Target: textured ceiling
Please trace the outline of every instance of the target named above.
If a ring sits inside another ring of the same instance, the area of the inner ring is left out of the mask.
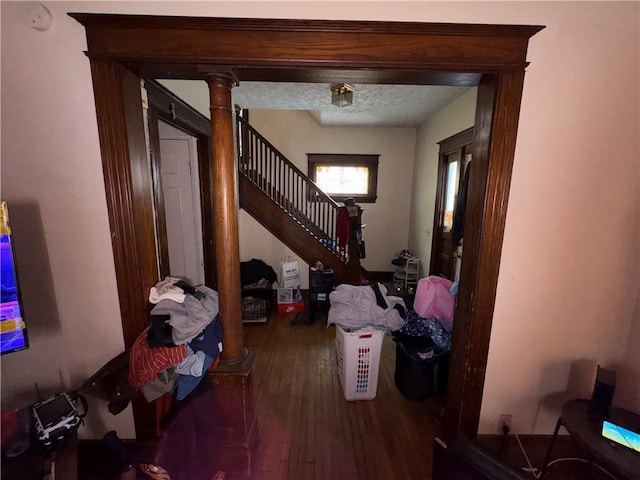
[[[354,84],[354,103],[346,107],[337,107],[331,104],[330,84],[316,83],[256,82],[244,81],[232,89],[232,101],[243,108],[273,110],[307,110],[323,126],[372,126],[417,127],[424,121],[470,89],[470,87],[395,85]],[[185,80],[159,80],[163,85],[208,117],[209,92],[205,81]]]
[[[254,109],[289,110],[308,110],[322,126],[377,126],[416,127],[424,121],[467,91],[470,87],[390,85],[352,84],[355,90],[353,104],[345,107],[336,107],[331,102],[331,84],[309,83],[261,82],[243,82],[233,89],[233,101],[243,108]]]

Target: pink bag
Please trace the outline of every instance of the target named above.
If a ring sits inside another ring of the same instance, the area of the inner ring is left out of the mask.
[[[448,292],[454,283],[450,280],[437,276],[430,276],[422,278],[418,281],[413,308],[418,315],[423,318],[435,318],[440,320],[446,330],[451,331],[453,324],[453,317],[455,301],[455,297]]]

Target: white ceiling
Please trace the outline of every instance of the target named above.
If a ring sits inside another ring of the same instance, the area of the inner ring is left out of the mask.
[[[331,84],[319,83],[259,82],[243,81],[232,90],[232,101],[243,108],[273,110],[307,110],[323,126],[368,126],[417,127],[424,121],[473,87],[430,86],[416,85],[352,84],[355,89],[353,105],[345,107],[336,107],[331,102]],[[159,81],[176,95],[208,117],[209,113],[209,92],[205,81],[185,80],[161,80]]]
[[[233,101],[243,108],[254,109],[285,110],[308,110],[322,126],[376,126],[415,127],[469,90],[469,87],[396,85],[351,84],[355,88],[353,105],[343,107],[334,106],[331,102],[331,84],[317,83],[253,82],[241,82],[233,91]]]

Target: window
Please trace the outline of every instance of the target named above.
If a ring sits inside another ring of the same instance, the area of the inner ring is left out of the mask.
[[[453,219],[455,204],[458,189],[459,177],[458,179],[459,171],[459,160],[456,160],[448,162],[446,177],[445,196],[445,206],[443,226],[443,232],[450,232],[453,226]]]
[[[318,186],[324,192],[335,200],[340,201],[350,197],[361,203],[375,203],[377,196],[377,175],[379,159],[379,155],[339,154],[307,154],[308,160],[308,175]]]

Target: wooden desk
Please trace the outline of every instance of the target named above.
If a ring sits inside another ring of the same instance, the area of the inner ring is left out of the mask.
[[[552,441],[547,452],[540,478],[544,478],[551,455],[560,427],[564,426],[574,440],[589,453],[590,461],[604,468],[620,479],[640,480],[640,453],[634,451],[621,445],[614,444],[601,436],[602,421],[592,421],[588,419],[588,408],[589,400],[571,400],[564,404],[560,417],[557,422]],[[624,409],[612,407],[610,417],[615,421],[633,425],[640,425],[640,416]]]

